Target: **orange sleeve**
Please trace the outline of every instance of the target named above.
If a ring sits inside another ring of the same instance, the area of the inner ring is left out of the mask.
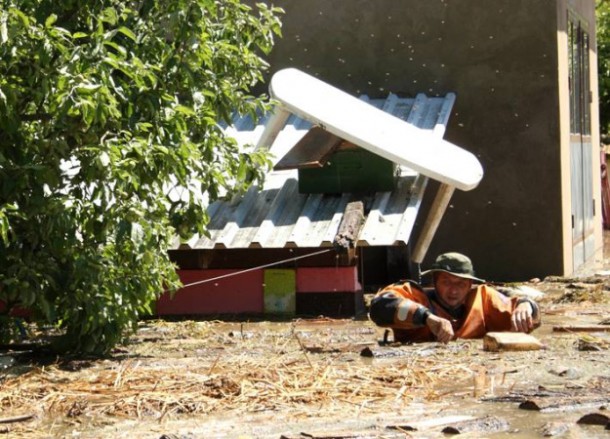
[[[372,320],[379,326],[390,327],[400,329],[418,329],[423,327],[422,318],[429,306],[429,301],[427,296],[421,289],[410,283],[392,285],[381,290],[372,301],[369,313]]]
[[[487,332],[498,331],[511,331],[511,317],[513,312],[517,305],[517,297],[509,298],[501,293],[489,286],[486,285],[482,287],[484,300],[483,300],[486,330]]]

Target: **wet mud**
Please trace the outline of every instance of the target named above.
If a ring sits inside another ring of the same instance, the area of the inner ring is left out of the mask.
[[[40,363],[14,352],[3,352],[0,358],[0,432],[11,438],[276,438],[432,438],[458,434],[462,437],[517,438],[548,437],[581,438],[607,438],[609,433],[603,420],[610,412],[610,332],[594,328],[608,325],[610,317],[610,278],[605,275],[573,279],[552,278],[529,286],[546,294],[540,300],[544,324],[532,334],[544,344],[541,350],[510,352],[485,352],[482,340],[459,340],[445,345],[434,343],[407,345],[383,344],[384,330],[365,320],[336,320],[323,318],[307,320],[230,322],[226,321],[142,321],[137,333],[105,359],[57,359]],[[578,422],[584,418],[598,423]],[[590,328],[576,333],[578,327]]]

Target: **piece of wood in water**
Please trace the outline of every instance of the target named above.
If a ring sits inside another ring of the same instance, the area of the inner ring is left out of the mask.
[[[570,424],[563,422],[547,422],[542,428],[541,434],[545,437],[550,437],[563,435],[564,433],[568,432],[570,428]]]
[[[452,416],[447,416],[438,418],[434,418],[410,422],[405,424],[401,424],[387,425],[386,428],[407,431],[416,431],[425,430],[454,423],[476,419],[472,416],[468,415],[456,415]]]
[[[602,413],[590,413],[581,417],[577,422],[578,424],[595,425],[608,425],[610,422],[610,417]]]
[[[469,432],[486,432],[488,433],[506,431],[509,429],[510,425],[505,419],[493,416],[485,416],[487,417],[477,418],[471,420],[459,422],[448,426],[442,429],[442,433],[449,434],[461,434]]]
[[[610,325],[559,325],[552,328],[553,332],[610,332]]]
[[[524,351],[539,350],[543,348],[543,344],[535,337],[529,334],[517,332],[490,332],[485,335],[483,341],[483,350],[496,352],[499,351]]]
[[[529,410],[533,410],[543,412],[570,411],[574,410],[599,407],[610,402],[610,395],[608,396],[577,397],[577,396],[541,398],[533,398],[523,401],[519,406],[520,409]]]

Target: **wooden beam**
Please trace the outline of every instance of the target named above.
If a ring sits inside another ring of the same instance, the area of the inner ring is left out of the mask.
[[[432,239],[437,229],[441,219],[448,205],[450,199],[455,189],[454,187],[446,184],[441,184],[438,190],[421,233],[414,250],[412,258],[412,262],[419,264],[423,261]]]
[[[337,233],[333,242],[334,248],[342,251],[350,248],[354,248],[357,241],[360,230],[364,223],[364,206],[362,201],[355,201],[350,203],[346,206],[344,214]]]

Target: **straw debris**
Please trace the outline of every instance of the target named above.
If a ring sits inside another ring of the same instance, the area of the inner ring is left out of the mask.
[[[0,409],[5,413],[37,413],[55,417],[100,419],[106,417],[167,419],[186,414],[211,414],[234,410],[249,412],[286,410],[306,416],[312,409],[339,413],[349,407],[364,411],[371,405],[377,411],[386,407],[390,410],[419,398],[436,399],[432,388],[436,382],[463,372],[460,368],[443,358],[447,348],[439,348],[442,352],[414,347],[399,361],[370,360],[361,358],[363,331],[354,326],[339,330],[331,324],[323,327],[314,325],[301,329],[294,323],[288,332],[285,326],[241,324],[238,329],[222,322],[191,322],[177,323],[157,322],[145,324],[131,342],[118,350],[120,354],[111,359],[60,362],[47,366],[32,367],[28,372],[5,376],[0,391]],[[341,345],[341,350],[320,349],[318,355],[307,343],[322,346]],[[375,343],[374,333],[369,331],[370,342]]]

